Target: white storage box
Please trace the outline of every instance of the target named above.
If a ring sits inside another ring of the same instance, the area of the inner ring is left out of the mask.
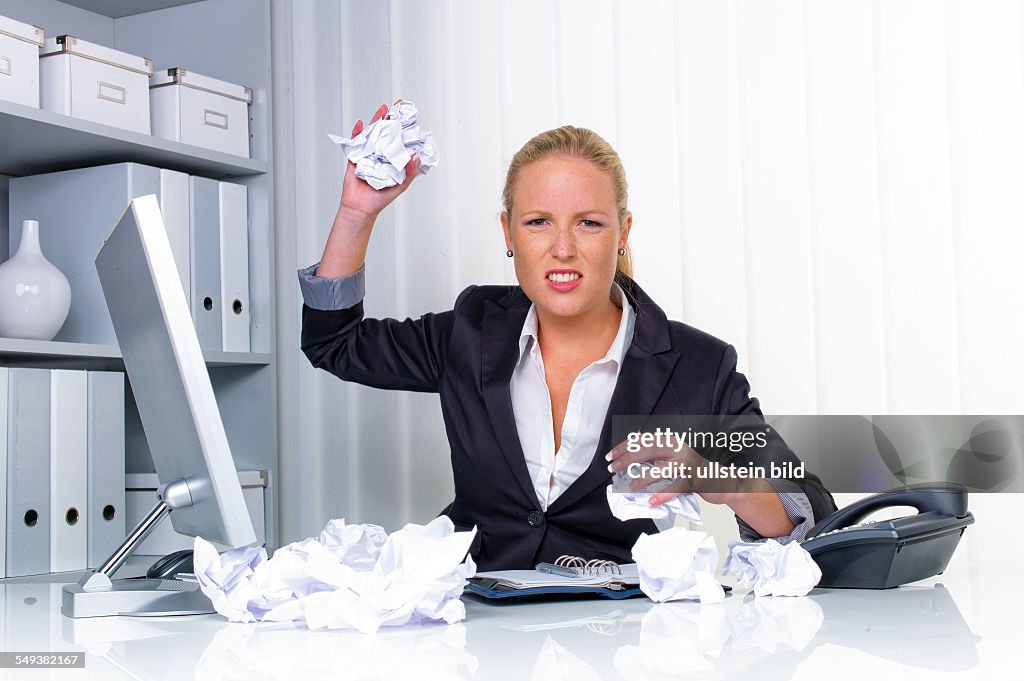
[[[157,493],[159,481],[155,473],[142,474],[130,473],[125,475],[126,489],[125,500],[127,529],[129,533],[150,512],[158,500]],[[265,506],[264,494],[267,483],[267,471],[237,471],[242,488],[243,498],[247,506],[256,536],[258,545],[265,545]],[[165,555],[181,549],[192,549],[195,538],[177,533],[173,528],[172,520],[168,517],[161,521],[151,533],[135,551],[137,555]]]
[[[44,44],[44,30],[0,15],[0,99],[39,108],[39,48]]]
[[[150,80],[150,89],[153,135],[242,157],[249,157],[249,118],[248,107],[252,99],[250,88],[207,77],[177,67],[156,73]]]
[[[40,60],[41,104],[43,109],[146,134],[150,134],[150,120],[148,86],[153,64],[147,59],[67,36],[57,36],[46,41]]]

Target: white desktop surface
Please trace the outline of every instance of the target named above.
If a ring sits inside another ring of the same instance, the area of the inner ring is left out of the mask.
[[[0,642],[4,651],[83,651],[86,657],[84,670],[0,670],[0,679],[318,679],[478,679],[482,680],[739,678],[760,679],[882,679],[1008,678],[1018,669],[1019,627],[1024,601],[1018,586],[1001,580],[938,577],[890,591],[816,590],[807,598],[756,598],[741,591],[728,596],[724,605],[702,607],[696,603],[655,604],[646,599],[572,601],[491,605],[466,597],[467,620],[455,625],[429,625],[384,629],[374,636],[351,631],[312,631],[287,624],[237,624],[216,615],[158,618],[112,617],[74,620],[60,615],[61,581],[72,581],[76,573],[0,582]],[[138,575],[153,558],[133,558],[116,576]]]

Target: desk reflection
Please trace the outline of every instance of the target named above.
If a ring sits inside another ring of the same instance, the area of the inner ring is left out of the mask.
[[[823,649],[833,656],[851,650],[859,661],[870,655],[884,669],[891,663],[923,670],[965,671],[978,665],[978,641],[949,590],[940,584],[883,591],[816,590],[804,598],[758,598],[734,593],[722,605],[704,606],[691,602],[655,604],[643,598],[624,601],[558,601],[494,605],[466,596],[467,621],[454,625],[429,625],[384,629],[372,636],[350,631],[314,631],[288,624],[262,623],[254,625],[231,623],[216,615],[157,618],[112,617],[74,620],[59,615],[60,584],[7,584],[0,585],[3,614],[2,650],[81,651],[87,656],[85,670],[7,670],[4,678],[159,679],[322,679],[575,679],[650,679],[792,678],[815,650]]]
[[[516,651],[536,650],[533,669],[522,669],[521,679],[617,679],[638,680],[686,678],[793,678],[803,661],[820,646],[831,645],[859,651],[883,660],[928,670],[965,671],[978,665],[977,643],[980,639],[969,628],[950,592],[942,584],[926,587],[907,587],[885,591],[816,590],[804,598],[756,598],[751,594],[730,597],[723,605],[707,606],[686,602],[655,604],[643,602],[641,609],[629,611],[621,603],[606,607],[603,612],[557,621],[521,614],[524,621],[502,624],[503,629],[535,639],[505,638],[505,646]]]

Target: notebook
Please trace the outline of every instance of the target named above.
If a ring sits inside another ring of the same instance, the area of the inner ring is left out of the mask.
[[[562,556],[553,563],[540,563],[534,570],[505,570],[480,572],[470,579],[466,588],[468,592],[490,599],[519,598],[549,595],[601,597],[619,599],[642,595],[639,585],[639,576],[636,564],[618,564],[612,561],[596,560],[589,561],[573,556]]]

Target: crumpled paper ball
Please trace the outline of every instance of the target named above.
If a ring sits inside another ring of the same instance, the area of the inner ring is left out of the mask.
[[[692,523],[701,524],[699,506],[695,495],[691,493],[683,494],[659,505],[653,506],[649,503],[651,492],[618,492],[613,490],[613,485],[608,485],[606,491],[609,507],[613,515],[621,521],[642,518],[647,518],[664,521],[674,521],[676,517],[681,517]],[[672,522],[665,522],[670,527]]]
[[[821,570],[807,551],[797,541],[781,544],[772,538],[762,542],[731,542],[727,559],[722,573],[735,575],[739,588],[752,588],[755,596],[804,596],[821,580]]]
[[[632,557],[637,565],[642,592],[655,602],[699,599],[702,604],[724,602],[724,590],[715,577],[718,560],[718,550],[713,537],[706,533],[678,527],[674,527],[652,535],[642,534],[632,548]]]
[[[356,165],[356,175],[378,190],[402,183],[406,178],[405,167],[414,152],[419,156],[421,174],[426,174],[429,168],[438,164],[438,152],[431,132],[421,130],[418,120],[418,110],[412,101],[401,101],[391,106],[385,116],[366,127],[355,137],[349,138],[328,134],[330,140],[342,146],[347,158]]]
[[[236,622],[276,621],[280,622],[301,621],[311,629],[353,628],[369,634],[384,626],[395,626],[426,621],[458,622],[465,618],[465,607],[460,598],[469,577],[476,573],[474,561],[467,553],[477,530],[456,533],[450,519],[443,514],[426,525],[409,524],[390,535],[377,525],[346,525],[343,519],[329,521],[319,536],[280,547],[268,561],[264,547],[239,548],[221,554],[208,542],[197,536],[194,545],[194,570],[201,588],[219,613]]]

